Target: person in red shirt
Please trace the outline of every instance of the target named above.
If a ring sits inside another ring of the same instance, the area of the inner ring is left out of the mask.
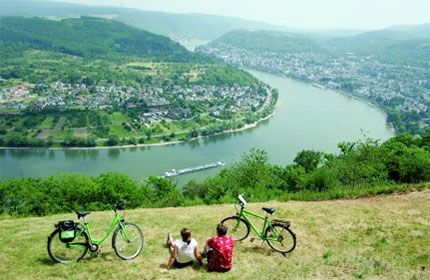
[[[207,265],[208,271],[213,271],[224,272],[229,271],[232,267],[232,259],[234,244],[234,238],[226,235],[228,228],[222,224],[218,224],[216,229],[217,231],[217,237],[213,237],[208,239],[205,247],[202,254],[203,256],[207,255],[208,263]]]

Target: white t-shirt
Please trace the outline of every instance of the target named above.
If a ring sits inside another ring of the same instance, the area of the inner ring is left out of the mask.
[[[191,261],[194,261],[195,259],[194,251],[198,244],[196,240],[192,238],[189,244],[180,239],[178,239],[174,242],[174,246],[177,247],[178,251],[176,260],[180,263],[187,263]]]

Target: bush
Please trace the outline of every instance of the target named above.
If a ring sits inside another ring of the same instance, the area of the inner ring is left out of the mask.
[[[1,204],[0,213],[16,214],[21,215],[45,215],[57,213],[70,212],[83,209],[100,210],[112,209],[112,204],[121,201],[125,201],[128,207],[134,208],[141,205],[143,201],[144,187],[140,185],[126,175],[118,173],[107,173],[95,178],[74,174],[53,175],[45,179],[34,178],[22,179],[12,179],[0,181],[0,202]]]
[[[110,135],[107,141],[106,140],[106,145],[109,146],[114,146],[118,145],[120,141],[118,136],[116,135]]]
[[[328,168],[324,166],[315,170],[310,176],[308,176],[304,183],[304,189],[311,191],[320,192],[326,191],[337,186],[338,185],[338,181],[336,177],[335,173]]]

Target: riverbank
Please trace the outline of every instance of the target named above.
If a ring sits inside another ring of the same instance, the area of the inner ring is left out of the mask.
[[[248,72],[251,71],[257,71],[277,76],[281,78],[290,79],[307,85],[312,86],[318,89],[326,91],[327,90],[331,90],[342,95],[352,98],[361,102],[365,103],[371,107],[376,109],[383,114],[386,120],[386,124],[392,131],[393,129],[394,134],[398,134],[393,125],[393,124],[388,122],[388,116],[387,112],[376,103],[363,97],[356,96],[351,93],[337,89],[327,88],[321,88],[313,86],[311,82],[307,82],[307,81],[288,76],[277,73],[270,72],[266,72],[258,69],[240,68],[243,70]]]
[[[357,100],[367,104],[368,105],[376,109],[384,115],[387,121],[386,122],[387,126],[391,129],[392,129],[395,134],[397,134],[397,132],[394,127],[393,124],[388,122],[388,116],[387,112],[376,103],[373,102],[373,101],[366,99],[362,97],[356,96],[351,93],[349,93],[345,91],[334,89],[329,89],[325,88],[324,90],[332,90],[338,93],[343,95]]]
[[[383,114],[386,120],[386,125],[395,133],[393,134],[398,134],[394,127],[392,123],[388,122],[388,116],[387,112],[376,103],[363,97],[356,96],[351,93],[337,89],[325,88],[320,90],[331,90],[342,95],[352,98],[361,102],[365,103],[371,107],[376,109],[377,110],[382,114]],[[304,83],[312,86],[312,84],[304,81],[298,80],[296,80]],[[290,77],[286,77],[292,79],[294,79]]]
[[[134,145],[130,144],[129,145],[113,146],[107,146],[85,147],[0,147],[0,150],[34,150],[38,149],[49,150],[90,150],[111,149],[134,148],[143,147],[160,146],[164,146],[173,145],[190,142],[197,140],[219,135],[238,132],[253,128],[257,126],[262,122],[267,120],[274,116],[276,112],[275,113],[275,109],[271,114],[251,124],[244,125],[242,128],[228,130],[221,132],[215,133],[211,135],[205,136],[199,136],[185,141],[176,140],[178,141],[163,142],[147,144],[138,144]]]
[[[257,115],[267,109],[268,109],[272,112],[269,115],[254,122],[250,124],[245,124],[243,127],[235,129],[231,129],[214,133],[207,135],[202,135],[188,139],[184,140],[179,140],[163,142],[163,139],[168,136],[168,134],[162,135],[158,135],[153,137],[154,140],[159,139],[162,141],[158,142],[146,144],[145,143],[121,145],[109,146],[102,145],[97,147],[97,145],[88,147],[77,146],[69,147],[27,147],[0,147],[0,149],[49,149],[56,150],[54,149],[81,150],[110,149],[116,149],[127,148],[140,147],[163,146],[172,145],[194,141],[198,139],[205,138],[218,135],[237,132],[256,127],[259,123],[268,119],[274,115],[278,100],[278,94],[274,100],[273,96],[272,89],[266,86],[267,97],[264,103],[255,113]],[[177,139],[181,135],[191,134],[192,130],[188,130],[190,131],[182,131],[176,135]],[[97,143],[105,143],[108,139],[99,139],[94,142]],[[207,129],[210,129],[210,127],[200,127],[193,130],[199,131]],[[123,139],[129,139],[129,137]],[[243,118],[238,120],[243,120]],[[277,102],[273,104],[273,102]]]

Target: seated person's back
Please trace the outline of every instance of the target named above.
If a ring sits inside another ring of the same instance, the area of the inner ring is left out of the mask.
[[[168,237],[167,244],[169,247],[170,254],[170,258],[166,267],[163,271],[165,271],[169,269],[173,266],[177,268],[185,267],[191,265],[196,261],[201,265],[201,258],[197,246],[198,246],[197,241],[193,238],[191,238],[191,231],[187,228],[183,228],[181,231],[181,235],[182,239],[178,239],[173,243],[173,237],[169,232]]]
[[[197,241],[193,238],[192,237],[189,243],[188,243],[180,239],[177,239],[174,243],[174,245],[177,249],[177,256],[176,258],[179,263],[186,263],[197,260],[196,259],[195,254],[195,250],[197,246]]]
[[[221,224],[217,226],[217,237],[213,237],[208,239],[206,249],[208,257],[208,270],[213,271],[229,271],[232,267],[232,259],[234,244],[234,240],[231,236],[226,236],[227,227]]]

